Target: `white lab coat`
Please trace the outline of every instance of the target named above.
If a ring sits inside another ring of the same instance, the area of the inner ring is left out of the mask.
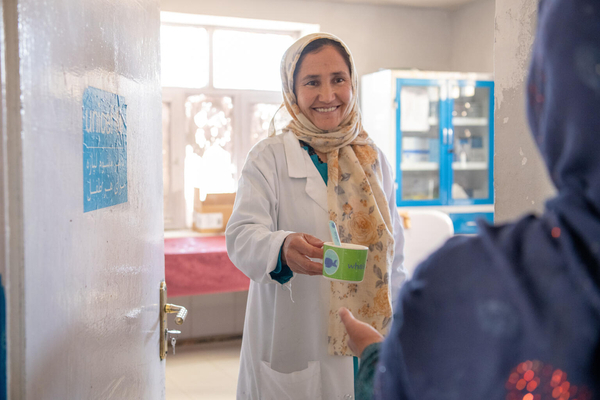
[[[243,335],[237,395],[237,400],[326,400],[354,398],[353,357],[329,356],[327,350],[327,334],[330,288],[330,281],[320,276],[294,275],[285,287],[272,279],[269,274],[275,269],[282,244],[287,235],[296,232],[307,233],[326,241],[330,240],[328,225],[327,187],[306,151],[301,148],[297,139],[289,132],[260,141],[249,153],[240,179],[233,212],[226,230],[227,250],[232,263],[251,279]],[[395,204],[395,191],[390,165],[380,151],[385,192],[388,198],[394,228],[395,256],[391,278],[393,296],[405,278],[402,265],[404,237]]]

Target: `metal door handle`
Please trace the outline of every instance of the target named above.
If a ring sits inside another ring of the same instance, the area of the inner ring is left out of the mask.
[[[187,316],[188,312],[186,308],[182,306],[171,304],[165,304],[164,309],[166,313],[177,313],[176,317],[175,318],[175,323],[179,325],[182,325],[185,320]]]
[[[172,313],[177,313],[175,320],[176,324],[181,325],[186,319],[188,312],[186,308],[182,306],[167,303],[167,289],[166,284],[163,280],[160,284],[160,303],[159,307],[160,329],[160,343],[159,347],[161,361],[166,358],[169,335],[173,335],[180,334],[180,331],[174,331],[176,330],[169,331],[167,324],[167,314]]]

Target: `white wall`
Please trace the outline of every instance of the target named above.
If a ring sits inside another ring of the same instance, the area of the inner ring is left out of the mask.
[[[495,0],[478,0],[460,8],[452,13],[451,18],[452,33],[451,42],[451,69],[455,71],[493,73],[494,71],[494,26]]]
[[[377,71],[381,68],[417,68],[427,70],[449,70],[451,57],[450,40],[451,23],[451,11],[413,8],[393,6],[347,4],[331,2],[310,2],[295,0],[206,0],[199,1],[183,0],[161,0],[161,10],[166,11],[261,19],[320,24],[322,31],[333,33],[346,42],[353,53],[360,75]]]

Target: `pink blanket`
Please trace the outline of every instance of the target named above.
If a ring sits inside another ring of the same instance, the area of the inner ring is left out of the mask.
[[[165,278],[167,285],[168,296],[172,297],[225,292],[231,292],[249,290],[249,278],[236,268],[229,259],[226,251],[225,236],[212,236],[210,237],[193,237],[171,238],[165,239]]]

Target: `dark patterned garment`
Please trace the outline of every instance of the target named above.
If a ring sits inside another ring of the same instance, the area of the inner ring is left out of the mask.
[[[598,152],[600,140],[600,0],[542,0],[528,84],[528,114],[531,129],[559,194],[547,202],[543,216],[527,216],[515,223],[498,226],[480,225],[481,235],[474,237],[455,237],[420,265],[413,278],[402,289],[391,331],[381,347],[378,363],[364,361],[360,368],[375,370],[374,399],[489,400],[600,399],[600,156]],[[370,375],[361,370],[359,377],[368,381]]]

